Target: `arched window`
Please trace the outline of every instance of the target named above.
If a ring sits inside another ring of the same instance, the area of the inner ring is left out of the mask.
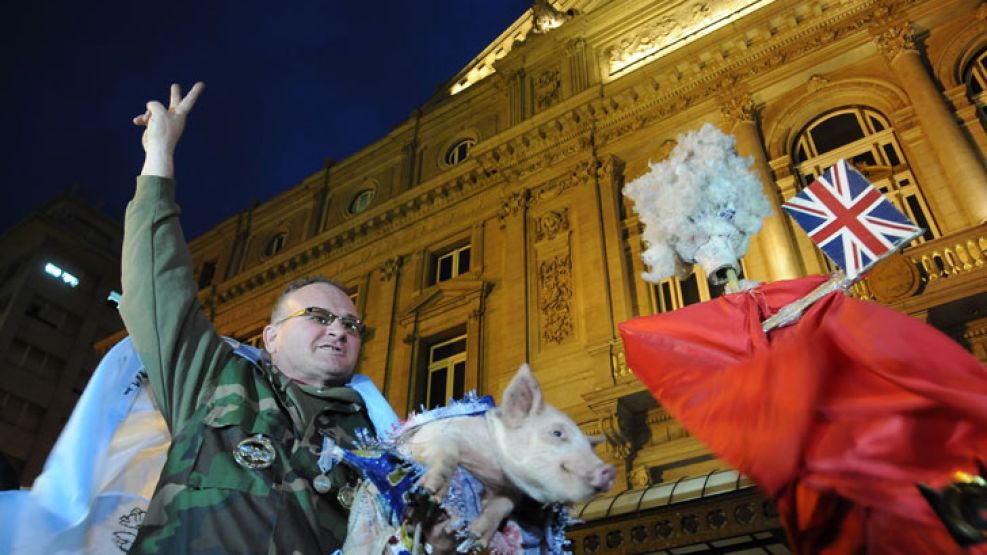
[[[268,242],[264,251],[265,256],[273,256],[280,252],[285,246],[287,237],[287,233],[282,232],[273,236]]]
[[[452,144],[446,152],[443,159],[445,165],[450,166],[456,165],[466,160],[469,156],[472,147],[476,144],[476,140],[472,138],[464,138]]]
[[[976,105],[978,115],[982,123],[987,127],[987,49],[984,49],[972,60],[964,71],[964,78],[967,89],[967,95],[972,104]]]
[[[375,191],[369,187],[368,189],[364,189],[355,195],[350,204],[348,209],[351,214],[355,215],[363,212],[369,207],[374,197]]]
[[[901,211],[927,232],[915,242],[921,242],[938,237],[940,233],[893,130],[887,119],[877,111],[864,107],[844,107],[825,114],[810,122],[796,138],[793,159],[803,186],[810,184],[824,171],[841,158],[850,162]]]

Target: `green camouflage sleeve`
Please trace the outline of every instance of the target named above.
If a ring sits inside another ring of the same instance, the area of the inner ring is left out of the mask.
[[[224,365],[231,355],[231,350],[219,336],[201,310],[194,279],[192,259],[179,224],[180,210],[175,201],[175,181],[147,175],[137,178],[137,190],[126,211],[121,275],[123,294],[120,311],[127,329],[144,364],[159,406],[173,435],[178,432],[199,404],[207,378]]]

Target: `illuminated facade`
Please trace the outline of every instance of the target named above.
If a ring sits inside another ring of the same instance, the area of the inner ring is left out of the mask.
[[[498,395],[522,360],[530,362],[550,401],[569,413],[588,433],[608,436],[604,455],[620,469],[618,485],[607,499],[579,509],[588,523],[572,533],[576,553],[644,553],[703,543],[725,552],[765,546],[783,553],[776,514],[743,480],[730,473],[654,402],[625,366],[616,326],[620,322],[711,298],[703,276],[652,286],[642,280],[640,224],[620,193],[622,186],[669,153],[678,134],[710,121],[736,136],[739,152],[752,157],[775,209],[742,263],[747,278],[768,281],[830,271],[825,259],[776,207],[839,157],[851,159],[892,201],[929,231],[902,254],[882,265],[856,292],[937,325],[987,362],[987,185],[984,105],[987,86],[987,8],[971,0],[717,0],[652,1],[560,0],[537,2],[415,115],[366,148],[192,241],[203,305],[222,333],[257,341],[276,295],[286,282],[305,274],[322,273],[346,283],[369,327],[361,369],[379,385],[400,414],[471,388]]]
[[[116,309],[105,300],[112,289],[119,289],[119,258],[122,236],[120,224],[70,194],[63,194],[0,236],[0,402],[0,450],[19,472],[21,485],[30,485],[40,470],[99,359],[93,348],[94,342],[123,326]]]

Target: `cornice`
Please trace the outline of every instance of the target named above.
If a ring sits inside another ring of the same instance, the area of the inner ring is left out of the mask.
[[[222,306],[254,292],[260,293],[281,282],[286,276],[304,272],[335,258],[341,257],[382,236],[396,231],[441,210],[499,181],[485,173],[473,163],[467,162],[462,170],[441,176],[430,184],[424,184],[401,195],[364,214],[307,241],[269,261],[249,269],[217,286],[217,306]]]
[[[769,37],[769,40],[752,40],[737,52],[721,52],[719,42],[705,50],[693,53],[688,60],[656,60],[649,65],[659,66],[658,72],[648,72],[649,67],[642,68],[634,74],[649,74],[647,81],[636,83],[592,103],[601,145],[614,141],[640,128],[696,106],[706,100],[719,100],[738,83],[747,83],[794,59],[801,58],[854,35],[862,42],[871,41],[868,27],[885,22],[890,14],[900,13],[908,6],[921,0],[897,0],[852,4],[829,4],[822,2],[787,6],[792,23],[783,29],[773,24],[780,16],[746,29],[748,36]],[[609,84],[608,89],[628,78],[624,78]],[[805,17],[805,13],[817,14],[813,18]]]
[[[789,61],[821,50],[858,33],[860,42],[872,40],[866,29],[922,0],[892,0],[854,4],[817,1],[786,6],[793,24],[781,28],[762,17],[746,36],[769,37],[768,41],[749,39],[738,52],[723,53],[719,42],[712,40],[705,51],[694,51],[687,60],[673,64],[660,58],[620,79],[598,89],[591,88],[475,146],[471,160],[395,198],[374,209],[220,285],[217,298],[220,306],[255,290],[260,291],[287,274],[299,272],[346,253],[412,223],[495,184],[512,184],[554,166],[562,167],[583,152],[591,151],[640,129],[712,99],[721,102],[738,83],[748,83]],[[371,150],[372,146],[341,162],[347,166]],[[624,84],[624,88],[608,96],[605,91]],[[513,205],[523,205],[527,200],[519,197]],[[510,211],[511,198],[500,209]]]

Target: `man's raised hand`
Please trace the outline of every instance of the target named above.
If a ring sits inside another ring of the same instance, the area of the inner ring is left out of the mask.
[[[196,102],[204,87],[203,82],[197,82],[183,98],[179,84],[171,84],[169,108],[167,109],[158,101],[147,102],[145,113],[134,118],[135,125],[147,127],[141,139],[146,155],[142,175],[154,175],[170,178],[174,177],[173,158],[175,147],[184,129],[186,117]]]

